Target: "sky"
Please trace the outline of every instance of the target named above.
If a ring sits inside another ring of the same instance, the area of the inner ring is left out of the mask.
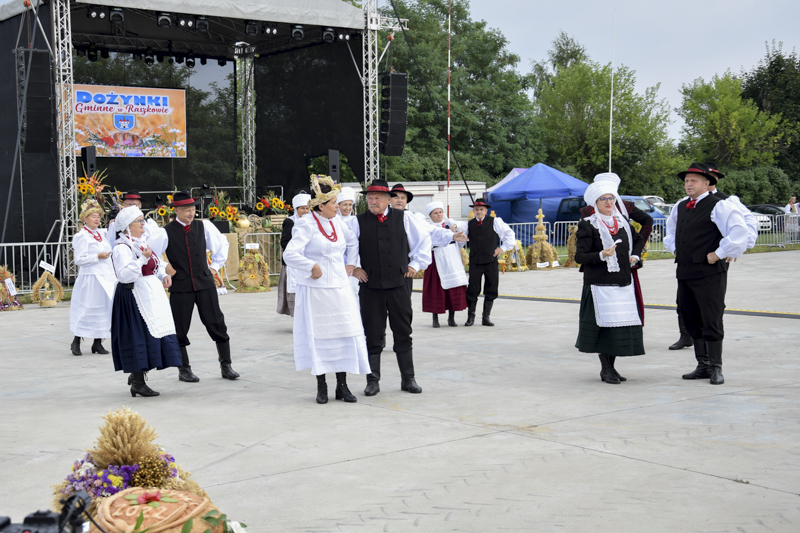
[[[673,110],[671,117],[675,122],[669,129],[670,137],[679,139],[682,123],[674,110],[681,102],[680,87],[700,77],[707,81],[715,74],[723,74],[729,69],[735,74],[752,69],[766,53],[765,42],[782,41],[784,53],[800,48],[800,0],[725,1],[713,0],[651,0],[629,1],[579,0],[471,0],[471,15],[474,20],[485,20],[491,28],[499,29],[509,42],[508,49],[522,58],[516,69],[522,73],[529,73],[531,61],[544,60],[559,30],[563,30],[585,46],[591,59],[603,64],[611,63],[613,49],[615,65],[623,64],[636,71],[638,93],[660,82],[659,98],[666,98]],[[616,45],[613,47],[615,10],[616,14]]]

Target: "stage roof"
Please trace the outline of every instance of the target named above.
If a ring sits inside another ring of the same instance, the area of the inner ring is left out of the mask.
[[[0,0],[0,21],[6,20],[22,13],[26,10],[21,0]],[[42,2],[44,0],[33,0],[31,4],[36,5]]]

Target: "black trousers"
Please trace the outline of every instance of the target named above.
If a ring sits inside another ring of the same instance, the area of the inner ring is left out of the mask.
[[[481,291],[481,281],[485,276],[485,282],[483,286],[483,293],[486,301],[492,301],[497,298],[498,294],[499,278],[499,268],[498,263],[496,260],[491,263],[485,264],[476,264],[470,263],[469,268],[469,280],[466,299],[470,303],[476,302]]]
[[[696,340],[702,339],[709,342],[723,341],[724,336],[723,317],[725,306],[724,302],[727,284],[727,272],[721,272],[710,276],[701,278],[685,280],[678,280],[678,305],[680,315],[690,336]]]
[[[170,294],[170,304],[175,324],[177,337],[180,347],[191,345],[188,337],[194,306],[197,305],[199,316],[209,335],[217,344],[229,341],[224,316],[220,309],[216,287],[194,292],[179,292]]]
[[[365,333],[370,365],[374,375],[374,379],[380,379],[380,355],[384,348],[387,318],[393,334],[393,350],[397,355],[403,375],[409,374],[413,377],[413,365],[411,361],[412,347],[412,309],[407,284],[390,289],[371,289],[364,284],[360,285],[359,296],[362,321]],[[410,364],[410,369],[406,366]]]

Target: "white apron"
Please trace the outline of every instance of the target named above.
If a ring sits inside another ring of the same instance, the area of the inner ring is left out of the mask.
[[[155,275],[141,277],[134,282],[133,293],[139,310],[146,324],[151,335],[156,338],[162,338],[169,335],[174,335],[176,332],[169,302],[162,284]]]
[[[443,247],[436,247],[433,249],[437,271],[439,275],[443,289],[447,290],[455,287],[468,285],[468,277],[463,265],[459,249],[456,244],[452,243]]]
[[[632,283],[624,287],[591,285],[592,295],[594,303],[596,322],[599,327],[617,327],[642,325],[635,297],[634,284]]]

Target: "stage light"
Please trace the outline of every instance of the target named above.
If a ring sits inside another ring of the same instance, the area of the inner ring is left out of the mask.
[[[323,41],[326,43],[330,43],[334,42],[335,38],[335,33],[333,29],[334,28],[325,28],[322,35]]]
[[[101,57],[104,59],[108,59],[109,57],[109,50],[107,49],[102,49],[101,52]]]
[[[350,35],[349,31],[341,29],[337,31],[337,36],[339,41],[349,41],[350,39]]]
[[[218,61],[218,65],[222,67],[225,67],[227,62],[226,63],[226,59],[219,59]]]
[[[156,55],[156,58],[159,63],[163,63],[164,59],[164,55],[160,53]]]
[[[260,26],[259,22],[253,21],[247,21],[245,27],[245,33],[248,35],[255,36],[259,34]]]
[[[302,25],[292,25],[291,28],[291,37],[296,40],[303,40],[304,36],[304,32],[303,27]]]
[[[92,19],[99,20],[105,20],[106,16],[106,8],[101,6],[91,6],[87,8],[87,17]]]
[[[148,53],[148,54],[144,56],[144,63],[148,66],[153,66],[155,61],[153,56],[152,53]]]
[[[165,12],[163,12],[158,15],[157,22],[158,26],[163,27],[170,27],[172,24],[172,18],[170,14]]]
[[[180,15],[178,19],[178,26],[182,28],[189,29],[195,29],[195,17],[188,15]]]
[[[278,31],[277,23],[273,22],[267,22],[264,26],[263,30],[266,35],[277,35]]]
[[[195,58],[193,57],[189,57],[187,58],[186,59],[186,66],[193,69],[195,66]]]
[[[109,20],[113,23],[120,24],[124,23],[124,13],[122,8],[116,7],[112,7],[109,16]]]
[[[204,67],[207,63],[207,58],[205,57],[201,57],[200,60],[201,65],[204,65]]]
[[[182,56],[175,56],[175,62],[178,64],[182,64],[184,61],[184,57]]]
[[[133,60],[136,61],[142,60],[142,54],[138,52],[134,52],[132,55]]]
[[[85,57],[86,55],[86,50],[82,49],[77,49],[76,52],[77,56],[81,57]]]
[[[202,32],[204,33],[209,31],[209,22],[206,16],[197,16],[195,27],[198,32]]]
[[[97,50],[95,49],[90,49],[87,53],[87,58],[89,61],[96,62],[98,58]]]

